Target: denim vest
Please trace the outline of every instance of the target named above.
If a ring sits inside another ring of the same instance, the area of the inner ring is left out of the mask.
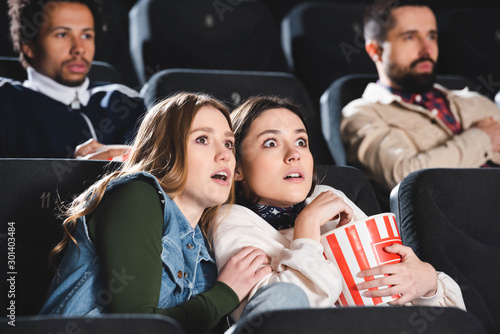
[[[106,192],[134,180],[141,179],[151,184],[158,192],[164,215],[161,257],[163,264],[161,287],[157,308],[169,308],[187,301],[190,297],[206,291],[212,286],[217,277],[217,271],[213,255],[209,252],[206,241],[199,227],[193,229],[175,203],[165,193],[158,182],[151,174],[141,172],[113,179],[107,187]],[[135,277],[127,275],[124,271],[115,270],[112,274],[109,284],[105,284],[103,277],[100,261],[93,243],[90,238],[85,217],[82,217],[78,222],[74,236],[79,246],[70,242],[63,260],[59,268],[59,274],[53,279],[49,292],[49,296],[39,314],[87,316],[96,316],[102,313],[106,313],[106,305],[110,303],[113,293],[117,293]]]

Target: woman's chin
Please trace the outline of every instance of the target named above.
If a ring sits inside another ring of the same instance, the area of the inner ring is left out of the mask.
[[[307,195],[308,194],[287,194],[286,198],[274,199],[270,199],[263,201],[259,201],[259,204],[262,204],[270,206],[279,207],[289,207],[293,205],[295,205],[302,202],[306,199]]]

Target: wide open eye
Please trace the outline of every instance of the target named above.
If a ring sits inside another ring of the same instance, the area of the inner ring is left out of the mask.
[[[272,138],[271,139],[267,139],[264,143],[263,146],[266,147],[274,147],[278,146],[278,144],[276,140]]]
[[[295,145],[302,147],[307,147],[307,140],[303,138],[298,139],[295,143]]]
[[[202,144],[206,144],[204,145],[208,144],[208,140],[207,136],[201,136],[197,138],[196,138],[195,142],[196,140],[196,142]]]

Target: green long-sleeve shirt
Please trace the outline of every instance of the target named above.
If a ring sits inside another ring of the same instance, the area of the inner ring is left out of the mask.
[[[221,319],[238,305],[239,300],[233,289],[218,280],[209,291],[202,293],[179,305],[168,309],[157,308],[160,292],[163,266],[161,258],[162,247],[161,243],[163,224],[163,213],[158,193],[152,185],[143,181],[133,181],[115,190],[103,199],[88,221],[89,232],[102,264],[102,272],[112,297],[107,306],[107,313],[152,313],[165,315],[176,319],[188,333],[201,333],[217,325]],[[116,277],[116,272],[126,276],[119,283]]]

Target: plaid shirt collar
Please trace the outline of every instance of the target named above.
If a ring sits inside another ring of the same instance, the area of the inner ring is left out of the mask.
[[[387,89],[391,93],[396,96],[399,96],[404,102],[420,106],[430,111],[433,116],[438,118],[455,134],[462,133],[462,128],[461,126],[450,111],[448,99],[444,93],[434,87],[427,92],[421,94],[409,92],[399,89],[383,85],[379,80],[377,84]]]
[[[434,100],[437,98],[442,98],[446,100],[446,97],[444,93],[433,87],[432,89],[427,92],[423,93],[414,93],[406,91],[402,89],[395,88],[382,84],[379,79],[376,84],[378,84],[386,89],[391,93],[397,96],[401,97],[402,100],[407,103],[419,105],[423,105],[422,101],[429,100]]]

